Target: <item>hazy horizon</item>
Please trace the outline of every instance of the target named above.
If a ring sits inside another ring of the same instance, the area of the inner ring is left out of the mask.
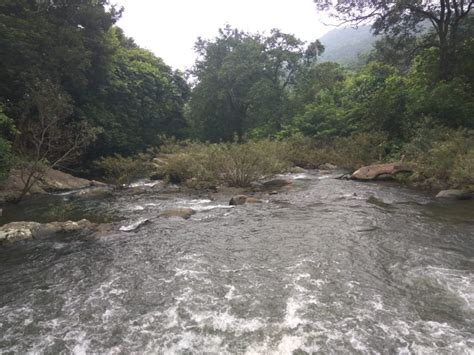
[[[196,58],[193,47],[198,37],[207,38],[212,38],[216,36],[219,29],[228,24],[239,29],[252,32],[268,32],[273,28],[278,28],[285,32],[294,34],[299,38],[306,41],[313,41],[319,38],[333,28],[322,23],[323,16],[319,16],[312,0],[298,0],[291,2],[284,0],[261,0],[257,2],[249,0],[243,0],[237,3],[226,0],[205,0],[198,2],[190,0],[177,0],[172,2],[148,0],[114,0],[115,3],[125,8],[122,18],[118,21],[118,25],[124,30],[127,36],[134,38],[137,44],[151,51],[175,69],[184,70],[192,66]]]

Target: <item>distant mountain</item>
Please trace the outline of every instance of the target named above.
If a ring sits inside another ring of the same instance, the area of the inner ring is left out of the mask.
[[[319,39],[325,47],[325,51],[321,57],[321,61],[333,61],[343,65],[349,65],[357,63],[359,59],[359,55],[367,53],[372,49],[377,37],[372,34],[370,30],[370,26],[362,26],[356,29],[350,27],[342,28],[337,28],[329,32]]]

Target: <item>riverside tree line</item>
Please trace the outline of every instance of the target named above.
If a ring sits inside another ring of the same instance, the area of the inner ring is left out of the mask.
[[[106,0],[0,0],[0,177],[5,178],[12,167],[51,166],[86,173],[94,168],[93,162],[108,156],[132,156],[162,145],[167,136],[204,142],[292,141],[315,150],[345,144],[375,160],[398,159],[405,154],[425,167],[424,172],[453,183],[472,186],[474,171],[474,19],[474,1],[315,1],[315,21],[317,9],[331,12],[339,21],[355,24],[371,23],[379,39],[373,51],[366,55],[366,64],[357,70],[349,70],[335,63],[318,61],[325,48],[318,40],[308,43],[277,29],[265,34],[245,32],[229,26],[220,29],[214,39],[197,39],[195,47],[198,58],[193,68],[186,73],[175,71],[154,54],[141,48],[116,25],[124,9],[113,6]]]

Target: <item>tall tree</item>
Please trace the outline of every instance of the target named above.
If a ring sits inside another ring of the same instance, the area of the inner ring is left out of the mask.
[[[450,79],[455,67],[460,28],[462,24],[468,17],[474,6],[474,0],[344,0],[313,0],[319,10],[329,11],[332,15],[345,22],[349,22],[354,24],[371,23],[376,34],[383,33],[389,35],[399,35],[406,32],[419,31],[422,23],[429,23],[436,34],[436,41],[430,45],[439,49],[439,78],[445,80]]]
[[[267,132],[278,131],[284,119],[289,88],[293,86],[298,75],[303,69],[313,64],[323,48],[318,41],[308,45],[291,35],[273,29],[269,36],[246,33],[229,27],[219,30],[219,35],[213,40],[198,40],[196,47],[199,58],[191,73],[196,81],[190,103],[191,119],[198,136],[212,141],[232,140],[235,135],[240,140],[255,128],[260,128]]]

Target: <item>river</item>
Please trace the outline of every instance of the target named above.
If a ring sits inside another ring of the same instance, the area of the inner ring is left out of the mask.
[[[83,202],[79,207],[68,201],[68,195],[55,197],[87,216],[100,216],[115,221],[115,232],[94,240],[54,238],[19,243],[0,248],[0,354],[44,354],[193,354],[197,353],[216,354],[474,354],[474,204],[468,201],[440,202],[428,195],[394,185],[337,180],[326,173],[314,171],[307,174],[289,175],[294,181],[293,188],[281,190],[277,195],[262,194],[265,203],[229,208],[227,194],[163,194],[156,188],[140,194],[119,193],[105,200]],[[199,212],[187,220],[157,219],[158,212],[171,207],[192,207]],[[117,229],[144,218],[151,218],[152,222],[128,234]],[[36,204],[36,210],[43,208],[37,219],[45,219],[45,201]]]

